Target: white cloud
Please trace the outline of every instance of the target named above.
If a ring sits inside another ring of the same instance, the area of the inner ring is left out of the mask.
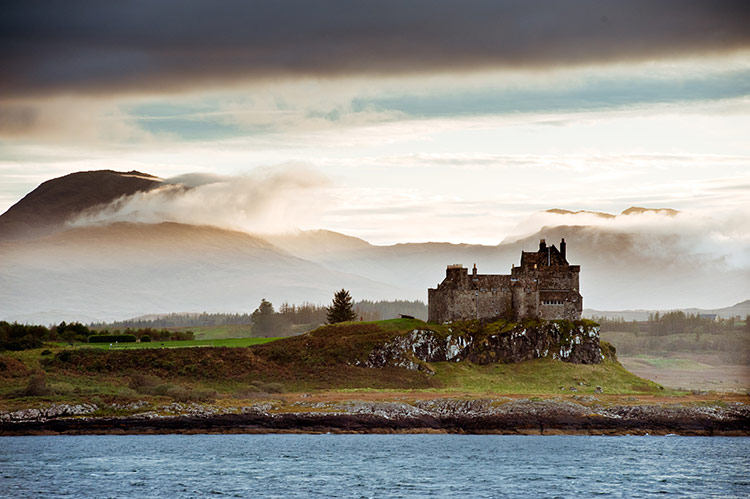
[[[180,178],[168,180],[166,186],[147,192],[142,192],[119,199],[105,209],[82,215],[71,224],[75,226],[117,222],[159,223],[164,221],[201,225],[210,225],[249,232],[282,232],[295,228],[309,218],[314,218],[322,203],[321,188],[328,182],[320,173],[301,165],[287,165],[273,169],[256,170],[247,175],[230,177],[208,176],[195,174],[182,176],[186,183],[175,183]]]

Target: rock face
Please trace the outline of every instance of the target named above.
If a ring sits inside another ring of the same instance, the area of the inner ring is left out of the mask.
[[[589,405],[567,400],[544,400],[512,399],[504,397],[499,399],[464,400],[450,399],[419,400],[413,403],[360,401],[296,403],[294,409],[283,409],[271,402],[261,402],[249,407],[222,408],[214,407],[177,406],[161,407],[159,413],[151,411],[119,417],[0,418],[0,435],[54,434],[161,433],[229,433],[306,432],[371,433],[420,432],[523,434],[565,433],[612,434],[750,435],[750,406],[734,402],[711,405],[618,405],[600,404],[596,399]]]
[[[361,366],[374,368],[391,367],[400,367],[412,370],[430,370],[423,362],[462,361],[467,360],[476,364],[508,363],[547,357],[566,362],[581,364],[599,364],[604,358],[600,347],[598,327],[581,322],[557,321],[553,322],[543,322],[537,325],[510,324],[503,329],[493,333],[491,329],[476,333],[454,333],[444,336],[427,329],[415,329],[373,349],[366,359],[356,363]]]

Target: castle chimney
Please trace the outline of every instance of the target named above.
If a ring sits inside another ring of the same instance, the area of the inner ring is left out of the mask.
[[[546,243],[545,239],[540,239],[539,247],[539,251],[541,252],[546,251]]]
[[[473,276],[476,276],[477,274],[477,267],[475,263],[473,266]]]
[[[564,238],[561,239],[560,248],[560,252],[563,259],[566,259],[566,243]]]

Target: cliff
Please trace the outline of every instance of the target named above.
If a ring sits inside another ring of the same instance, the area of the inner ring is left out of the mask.
[[[604,358],[600,344],[598,326],[588,321],[528,321],[524,323],[513,323],[500,321],[483,326],[476,322],[457,323],[451,326],[445,326],[447,333],[426,328],[414,329],[373,348],[365,360],[357,361],[356,365],[375,368],[390,367],[400,367],[412,370],[432,370],[424,362],[453,362],[468,361],[475,364],[510,363],[540,358],[546,358],[579,364],[600,364]]]

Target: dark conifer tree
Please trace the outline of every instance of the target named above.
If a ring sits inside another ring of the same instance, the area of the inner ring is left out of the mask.
[[[356,318],[356,314],[353,309],[353,304],[352,299],[348,291],[344,289],[342,289],[334,294],[334,298],[331,306],[327,310],[327,320],[329,324],[355,320]]]

